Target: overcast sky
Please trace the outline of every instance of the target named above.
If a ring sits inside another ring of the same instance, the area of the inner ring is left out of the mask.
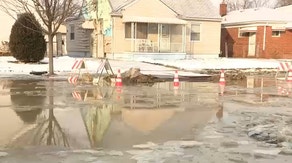
[[[223,1],[221,0],[211,0],[216,7],[220,6],[218,5]]]
[[[215,7],[219,7],[219,4],[223,1],[221,0],[211,0],[212,2],[215,6]],[[274,5],[277,0],[269,0],[270,5]]]

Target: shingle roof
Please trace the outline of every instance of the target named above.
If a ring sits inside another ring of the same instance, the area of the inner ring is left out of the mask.
[[[181,15],[186,18],[221,18],[219,14],[219,9],[215,7],[211,1],[209,0],[160,0],[164,3],[169,7],[174,10],[177,14]]]
[[[275,9],[283,12],[286,12],[288,14],[292,13],[292,5],[287,5],[289,6],[285,6],[277,8]],[[291,15],[290,14],[290,16],[291,16]]]
[[[281,22],[279,21],[285,22],[291,20],[292,17],[289,18],[287,15],[282,12],[281,11],[269,8],[256,8],[252,9],[238,10],[230,12],[225,16],[223,18],[222,24],[242,23],[247,22]]]
[[[113,11],[115,11],[128,4],[136,0],[109,0],[111,6]]]
[[[218,8],[216,8],[210,0],[159,0],[162,2],[175,12],[184,18],[202,18],[217,19],[221,19]],[[110,0],[110,3],[112,7],[113,11],[117,11],[123,7],[124,6],[136,0]]]

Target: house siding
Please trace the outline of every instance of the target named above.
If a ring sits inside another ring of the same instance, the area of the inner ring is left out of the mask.
[[[91,56],[90,52],[92,48],[91,42],[93,41],[93,40],[91,36],[93,30],[89,29],[83,29],[82,26],[81,26],[84,21],[84,19],[76,19],[78,20],[73,20],[66,24],[67,30],[67,40],[66,38],[67,44],[67,49],[68,55],[73,56],[80,56],[87,57]],[[74,34],[75,32],[75,36],[74,40],[70,40],[70,25],[74,25],[75,29]]]
[[[185,52],[188,54],[202,56],[206,55],[218,57],[220,52],[221,21],[189,21],[186,25],[187,30],[185,40],[183,40],[182,33],[181,25],[177,25],[171,24],[171,30],[172,34],[170,39],[174,42],[185,42]],[[123,13],[124,16],[131,16],[154,17],[161,17],[176,18],[175,13],[162,3],[156,0],[143,1],[142,0],[130,5]],[[132,50],[131,39],[125,39],[125,24],[121,17],[114,17],[113,20],[115,30],[114,35],[115,42],[112,48],[114,53],[118,53],[129,52]],[[189,40],[191,34],[190,29],[192,23],[201,23],[201,40],[197,42]],[[153,42],[157,42],[158,38],[157,34],[148,35],[148,39],[152,40]]]
[[[150,17],[163,18],[167,17],[168,18],[176,18],[176,13],[166,6],[161,2],[158,0],[137,0],[137,1],[130,5],[123,13],[123,15],[132,16]]]
[[[272,27],[267,25],[266,30],[266,36],[264,39],[265,27],[266,26],[259,26],[257,27],[256,36],[256,56],[254,57],[261,58],[284,58],[291,59],[292,57],[292,45],[291,47],[292,39],[292,30],[288,30],[281,32],[280,37],[272,37]],[[222,55],[226,57],[226,46],[228,49],[228,57],[241,58],[247,58],[249,39],[249,37],[238,37],[238,33],[239,29],[238,27],[233,27],[235,28],[222,28],[221,47]],[[227,42],[227,47],[226,45]]]
[[[248,48],[247,47],[248,41],[248,37],[238,37],[238,28],[224,28],[223,30],[222,28],[222,33],[221,40],[222,38],[221,45],[221,50],[223,54],[225,57],[228,53],[228,57],[243,58],[244,58],[247,56],[247,52]],[[226,51],[228,51],[228,52],[226,55]],[[226,44],[227,42],[227,45]],[[227,50],[226,48],[227,47]]]
[[[188,54],[199,55],[207,55],[218,56],[220,52],[220,46],[221,26],[221,22],[201,21],[190,21],[187,26],[186,45],[186,51]],[[191,33],[191,24],[199,24],[197,23],[201,24],[201,31],[200,41],[191,41],[191,37],[190,39]]]
[[[283,58],[292,59],[292,45],[291,47],[292,41],[292,30],[287,30],[280,33],[280,37],[272,37],[272,31],[271,27],[267,27],[266,47],[266,50],[262,52],[264,58]],[[264,28],[260,29],[263,30],[263,29]]]
[[[115,31],[114,29],[113,33],[113,37],[112,52],[115,53],[123,53],[125,51],[130,51],[131,47],[131,40],[129,39],[125,39],[125,29],[124,25],[126,25],[122,22],[122,18],[120,17],[113,17],[112,19],[113,21]]]
[[[149,0],[147,1],[141,0],[133,3],[128,6],[124,12],[123,10],[123,15],[128,16],[154,17],[175,18],[176,18],[176,16],[174,12],[158,0]],[[125,36],[125,24],[123,21],[122,17],[114,17],[113,16],[112,21],[114,28],[113,35],[114,41],[112,45],[112,53],[118,53],[131,52],[134,47],[134,45],[132,45],[131,39],[126,39]],[[158,40],[158,39],[157,35],[150,35],[150,39],[154,39]],[[174,35],[173,39],[178,39]]]

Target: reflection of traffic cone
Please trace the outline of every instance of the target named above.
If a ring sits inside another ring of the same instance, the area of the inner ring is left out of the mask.
[[[282,87],[280,86],[277,87],[278,95],[282,95]]]
[[[290,83],[291,81],[292,83],[292,68],[290,68],[288,72],[287,78],[286,81]]]
[[[225,78],[224,71],[222,68],[219,81],[220,86],[221,85],[225,85]]]
[[[222,97],[224,95],[225,85],[226,84],[219,84],[219,93]]]
[[[179,85],[179,81],[178,72],[176,69],[174,76],[174,84],[173,82],[174,89],[178,89]]]
[[[225,84],[225,79],[224,70],[222,69],[220,74],[219,85],[219,93],[222,97],[224,94],[225,86],[226,82]]]
[[[122,86],[122,79],[120,71],[120,70],[119,68],[116,80],[115,86],[119,87]]]
[[[122,91],[121,87],[116,87],[117,96],[117,100],[120,100],[121,96],[120,96],[122,92]]]
[[[287,90],[288,88],[288,92],[290,95],[292,88],[292,82],[287,82],[288,87]]]

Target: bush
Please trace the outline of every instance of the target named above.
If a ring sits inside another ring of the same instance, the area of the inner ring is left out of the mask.
[[[41,26],[33,15],[28,13],[25,13],[20,15],[12,27],[10,36],[9,47],[10,51],[15,58],[19,61],[27,63],[30,62],[37,62],[43,59],[46,51],[46,42],[44,38],[44,36],[42,32]]]

